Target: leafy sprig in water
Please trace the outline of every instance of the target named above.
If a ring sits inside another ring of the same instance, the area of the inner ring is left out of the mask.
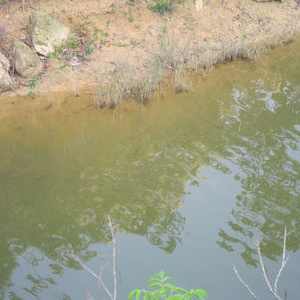
[[[166,281],[171,281],[175,280],[171,277],[168,277],[166,272],[162,271],[150,277],[149,282],[148,290],[144,289],[136,289],[132,291],[129,295],[129,300],[137,300],[141,299],[146,300],[163,300],[161,299],[170,300],[190,300],[197,299],[204,300],[207,295],[207,292],[201,289],[192,289],[189,291],[183,288],[174,285]],[[154,289],[154,291],[150,290]]]

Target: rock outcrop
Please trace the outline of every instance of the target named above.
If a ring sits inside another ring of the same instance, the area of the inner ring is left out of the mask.
[[[13,86],[13,83],[11,78],[9,74],[8,73],[10,66],[8,59],[0,52],[0,93],[6,91],[11,90]]]
[[[37,53],[42,55],[47,56],[49,52],[54,52],[54,45],[60,45],[63,41],[68,39],[71,34],[70,28],[60,22],[56,19],[47,14],[40,12],[35,12],[30,16],[29,25],[29,31],[33,45]]]
[[[32,49],[22,42],[15,42],[13,46],[13,55],[15,71],[22,77],[26,78],[30,78],[35,76],[39,74],[42,70],[43,65],[39,57]]]

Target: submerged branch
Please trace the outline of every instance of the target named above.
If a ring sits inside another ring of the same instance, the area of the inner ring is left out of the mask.
[[[258,298],[251,289],[248,284],[244,282],[242,278],[240,276],[235,266],[236,265],[232,265],[234,272],[238,279],[248,291],[253,297],[254,299],[258,300]]]
[[[114,229],[110,218],[110,215],[108,215],[109,227],[111,231],[112,243],[112,263],[113,277],[114,287],[113,296],[113,300],[116,300],[117,292],[117,285],[116,268],[116,242]]]
[[[259,239],[258,235],[255,240],[253,239],[249,236],[245,234],[246,236],[251,242],[255,247],[259,260],[261,270],[263,275],[264,281],[272,295],[278,300],[287,300],[286,291],[284,297],[285,298],[281,298],[278,293],[277,288],[279,279],[290,257],[290,252],[286,258],[286,239],[287,237],[286,226],[284,230],[283,244],[283,248],[282,261],[281,266],[276,276],[275,282],[273,287],[271,283],[270,283],[262,257]],[[248,291],[252,296],[254,299],[258,299],[258,298],[254,293],[246,282],[242,280],[242,279],[237,270],[235,266],[233,264],[233,269],[235,274],[238,279],[242,284]]]
[[[104,269],[102,265],[101,264],[100,270],[100,274],[98,275],[93,271],[77,257],[72,253],[71,252],[71,257],[83,268],[95,278],[96,278],[98,282],[99,282],[110,299],[111,300],[116,300],[117,296],[117,285],[116,264],[116,240],[115,236],[114,227],[111,221],[110,215],[108,215],[108,223],[110,230],[111,234],[112,246],[112,264],[113,280],[114,284],[113,293],[111,293],[106,285],[102,279],[102,274]]]

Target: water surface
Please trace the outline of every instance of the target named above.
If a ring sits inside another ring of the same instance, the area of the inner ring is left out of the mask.
[[[133,288],[146,288],[148,277],[163,269],[176,279],[175,283],[186,288],[202,288],[208,291],[210,299],[252,299],[233,275],[231,264],[235,264],[243,277],[261,299],[272,299],[263,281],[256,253],[243,233],[253,236],[260,230],[263,256],[272,281],[280,265],[284,225],[288,231],[287,249],[292,252],[291,260],[282,276],[279,286],[280,293],[287,289],[288,300],[300,299],[300,195],[300,40],[277,49],[257,62],[237,62],[220,66],[198,82],[198,88],[187,94],[164,93],[145,106],[130,104],[123,106],[116,111],[94,109],[91,105],[77,106],[75,99],[61,95],[53,95],[46,100],[53,105],[42,110],[28,108],[24,111],[16,109],[14,113],[2,114],[0,130],[0,299],[84,299],[90,294],[96,299],[107,299],[91,275],[80,267],[72,258],[72,252],[96,273],[104,266],[103,280],[112,288],[111,258],[111,236],[107,223],[108,214],[117,224],[117,248],[118,298],[124,300]],[[65,101],[70,104],[58,110]],[[88,103],[92,103],[92,99],[84,99]]]

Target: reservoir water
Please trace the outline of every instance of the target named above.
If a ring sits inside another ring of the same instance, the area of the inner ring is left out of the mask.
[[[286,291],[289,300],[300,300],[300,39],[290,44],[278,48],[254,62],[236,62],[218,66],[197,82],[192,92],[177,94],[167,91],[155,97],[145,106],[132,103],[124,104],[115,111],[94,109],[90,95],[74,98],[64,95],[49,95],[47,109],[36,109],[37,104],[18,106],[9,113],[0,113],[0,299],[91,299],[108,299],[95,279],[72,258],[72,253],[97,274],[101,268],[103,280],[112,291],[111,236],[108,224],[108,214],[116,224],[118,299],[127,299],[129,292],[136,288],[146,288],[149,277],[162,269],[175,278],[175,284],[187,289],[201,288],[207,291],[211,300],[228,299],[253,299],[236,278],[232,269],[233,264],[260,299],[273,299],[265,283],[259,265],[257,253],[245,235],[255,236],[259,233],[262,256],[272,283],[281,265],[284,226],[287,228],[287,251],[291,253],[291,258],[282,274],[278,287],[281,295]]]

